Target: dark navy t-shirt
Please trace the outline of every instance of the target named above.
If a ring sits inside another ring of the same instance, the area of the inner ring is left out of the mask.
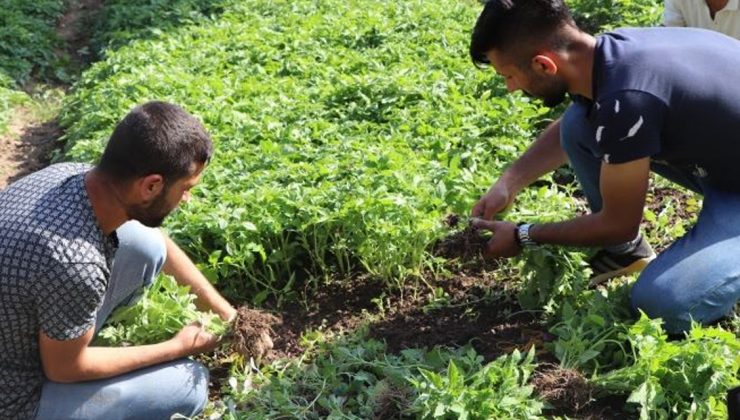
[[[617,164],[647,157],[689,170],[719,188],[740,191],[740,41],[715,32],[692,28],[648,28],[644,29],[621,29],[598,37],[595,51],[593,74],[593,99],[589,116],[594,126],[594,149],[600,151],[605,162]]]

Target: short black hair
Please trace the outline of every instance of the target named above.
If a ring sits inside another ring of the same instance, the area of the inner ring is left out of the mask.
[[[167,184],[187,176],[192,175],[193,164],[206,164],[213,154],[213,145],[209,136],[200,121],[177,105],[165,102],[154,101],[135,107],[119,122],[109,140],[97,168],[118,181],[129,181],[136,178],[152,174],[161,174]]]
[[[553,47],[560,42],[556,39],[551,39],[559,27],[566,25],[577,27],[569,10],[562,0],[490,0],[485,3],[484,8],[477,20],[471,38],[470,53],[472,61],[480,67],[490,63],[485,53],[495,49],[509,53],[516,53],[513,57],[520,58],[515,61],[528,60],[535,49],[544,42],[550,42]]]

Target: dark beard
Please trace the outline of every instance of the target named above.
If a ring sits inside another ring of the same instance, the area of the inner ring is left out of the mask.
[[[536,78],[532,88],[532,90],[538,93],[526,92],[527,96],[534,97],[540,99],[546,107],[552,108],[560,104],[565,100],[567,92],[567,87],[563,81],[541,78]]]
[[[126,209],[129,218],[136,220],[145,226],[154,228],[161,226],[164,220],[172,210],[167,207],[166,196],[167,191],[165,190],[152,201],[148,206],[140,205],[135,205]]]
[[[562,103],[566,97],[566,92],[565,90],[557,92],[553,92],[541,98],[544,105],[549,108],[553,108],[558,105]]]

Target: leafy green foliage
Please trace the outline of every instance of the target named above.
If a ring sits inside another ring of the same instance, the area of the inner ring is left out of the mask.
[[[662,328],[660,319],[651,320],[643,313],[641,317],[629,330],[628,338],[634,351],[634,364],[608,373],[594,380],[597,385],[610,392],[631,393],[627,402],[639,406],[641,419],[658,418],[711,418],[724,419],[727,415],[724,400],[727,390],[739,384],[738,374],[740,370],[740,343],[733,333],[718,328],[693,326],[684,341],[669,341]]]
[[[134,344],[134,345],[155,343],[163,341],[172,337],[185,326],[193,322],[199,322],[214,334],[221,335],[225,334],[228,326],[218,316],[211,313],[199,312],[195,305],[195,295],[189,294],[189,288],[178,285],[172,277],[160,274],[151,286],[143,289],[141,299],[130,305],[119,307],[108,319],[96,338],[98,344],[109,345]]]
[[[482,358],[470,350],[463,358],[450,361],[446,372],[437,373],[424,369],[420,369],[423,378],[410,380],[418,394],[411,409],[421,419],[480,419],[503,418],[534,418],[542,412],[543,404],[532,395],[534,389],[526,384],[533,370],[534,346],[528,353],[522,354],[516,349],[511,355],[503,356],[486,365],[481,364]]]
[[[525,258],[520,262],[521,274],[523,283],[518,296],[520,304],[525,308],[534,309],[543,308],[550,315],[554,314],[563,303],[575,300],[588,284],[588,273],[582,253],[559,247],[542,247],[536,249],[526,250]]]
[[[658,0],[572,0],[567,2],[578,25],[587,32],[594,34],[622,27],[656,26],[660,24],[663,8],[663,2]]]
[[[0,58],[0,71],[19,85],[27,81],[33,72],[37,72],[41,79],[66,79],[63,60],[55,55],[55,48],[59,48],[60,42],[54,30],[56,21],[61,15],[67,3],[65,0],[1,0],[0,5]]]
[[[217,152],[195,194],[196,199],[167,223],[171,231],[201,263],[201,268],[228,293],[234,296],[253,296],[256,304],[269,295],[289,298],[299,283],[363,270],[394,284],[416,274],[429,264],[428,246],[444,233],[440,221],[448,212],[465,213],[506,164],[521,151],[534,133],[533,124],[547,112],[527,99],[502,96],[503,88],[490,73],[476,69],[466,56],[470,28],[479,10],[475,2],[340,2],[248,1],[231,5],[217,20],[176,28],[160,39],[137,41],[107,55],[107,59],[87,71],[61,113],[68,143],[68,156],[78,160],[95,160],[115,123],[135,104],[154,98],[178,102],[203,119],[215,139]]]
[[[30,98],[23,92],[11,89],[12,81],[1,73],[0,74],[0,135],[4,134],[8,128],[8,123],[14,108],[18,106],[29,102]]]
[[[567,301],[563,303],[556,318],[560,320],[549,329],[558,338],[548,346],[564,368],[596,373],[621,367],[632,361],[624,338],[632,321],[628,291],[632,284],[623,284],[607,288],[586,291],[580,294],[577,301]]]
[[[527,418],[540,412],[543,405],[532,396],[532,388],[525,384],[533,369],[533,351],[523,355],[517,352],[484,365],[480,356],[470,347],[452,350],[437,347],[431,350],[407,349],[396,355],[386,354],[384,343],[367,338],[364,329],[352,334],[328,343],[327,337],[317,332],[304,336],[304,343],[309,349],[301,360],[272,365],[259,370],[248,368],[246,372],[234,371],[230,381],[227,418],[302,418],[307,419],[330,418],[364,419],[369,418],[447,418],[444,414],[452,414],[457,404],[461,404],[471,418],[490,418],[499,414],[504,417]]]
[[[101,13],[96,19],[95,35],[92,41],[94,50],[100,53],[107,49],[114,50],[136,39],[151,38],[156,38],[166,32],[179,26],[193,24],[222,13],[232,0],[125,0],[106,1]]]

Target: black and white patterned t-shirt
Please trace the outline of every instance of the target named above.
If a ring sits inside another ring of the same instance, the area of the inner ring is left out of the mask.
[[[39,330],[55,340],[67,340],[77,338],[94,326],[97,310],[102,302],[110,274],[110,267],[117,244],[115,233],[106,237],[99,228],[84,186],[84,174],[90,169],[89,165],[65,163],[51,166],[15,182],[0,193],[0,419],[19,418],[33,418],[38,405],[42,387],[45,380],[40,359],[38,340]]]

